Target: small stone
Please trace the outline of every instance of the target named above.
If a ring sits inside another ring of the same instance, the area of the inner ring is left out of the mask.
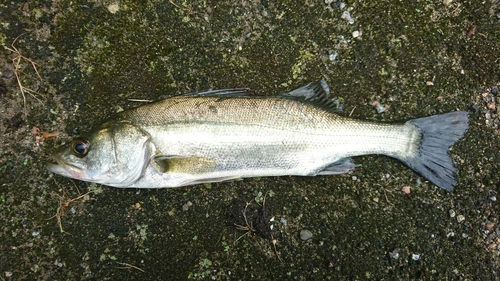
[[[495,97],[498,93],[498,88],[495,88],[495,87],[491,89],[491,95],[492,93]]]
[[[496,106],[494,102],[491,102],[487,104],[487,108],[490,110],[495,110]]]
[[[380,113],[378,114],[385,112],[387,110],[382,104],[378,103],[375,106],[377,113]]]
[[[453,218],[456,216],[456,212],[452,209],[450,209],[449,211],[449,215],[452,219]]]
[[[402,192],[405,194],[410,194],[411,191],[410,186],[403,186],[402,188]]]
[[[301,240],[306,241],[312,238],[313,235],[311,231],[307,230],[301,230],[300,235]]]
[[[490,221],[491,222],[486,223],[486,226],[485,224],[486,229],[491,230],[493,230],[495,225],[494,223]]]
[[[343,3],[339,1],[330,1],[330,6],[332,9],[341,8],[341,7]]]
[[[412,258],[415,262],[416,261],[420,260],[420,254],[412,254]]]
[[[108,4],[107,8],[110,13],[114,14],[118,12],[120,8],[118,4],[116,3],[114,3],[109,5]]]
[[[2,77],[7,78],[11,78],[14,74],[14,73],[11,69],[7,68],[4,68],[1,72]]]
[[[457,221],[459,222],[463,222],[465,219],[466,218],[462,215],[458,215],[457,217]]]
[[[428,86],[432,86],[435,84],[431,81],[426,81],[426,85]]]
[[[444,6],[448,6],[451,5],[452,1],[453,0],[443,0],[442,2]]]
[[[489,199],[494,202],[497,200],[496,196],[491,196]]]
[[[355,38],[356,38],[362,35],[362,32],[358,31],[353,31],[352,33],[352,37]]]
[[[341,14],[341,19],[343,19],[350,22],[352,18],[349,11],[344,11],[342,15]]]
[[[338,58],[338,53],[333,51],[334,50],[330,51],[329,52],[329,60],[332,61],[336,60],[337,56]]]
[[[352,176],[352,180],[355,181],[357,180],[357,177],[356,176]]]
[[[397,248],[395,250],[389,253],[390,258],[397,259],[399,258],[399,253],[401,249]]]
[[[5,271],[4,274],[6,278],[9,278],[13,276],[13,272],[9,271]]]

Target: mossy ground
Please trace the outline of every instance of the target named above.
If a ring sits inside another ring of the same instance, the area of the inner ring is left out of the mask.
[[[86,279],[111,280],[181,280],[186,279],[255,280],[494,280],[500,278],[498,214],[499,156],[499,136],[486,123],[477,97],[499,82],[500,10],[498,1],[427,1],[348,1],[344,9],[331,9],[322,1],[241,1],[237,3],[221,1],[51,1],[25,0],[0,3],[0,43],[8,49],[19,34],[15,46],[23,56],[37,63],[40,80],[26,59],[19,73],[24,86],[35,91],[40,102],[27,94],[27,111],[20,126],[13,119],[24,107],[15,76],[8,76],[14,54],[5,48],[0,58],[0,70],[7,93],[1,92],[0,199],[0,272],[5,280],[65,280]],[[457,109],[470,111],[470,128],[465,138],[451,151],[459,170],[459,184],[454,192],[446,192],[428,183],[398,161],[380,156],[357,157],[356,162],[362,164],[352,175],[309,178],[291,177],[248,179],[239,182],[204,185],[174,189],[146,190],[108,188],[51,175],[43,166],[48,154],[69,136],[87,130],[115,112],[140,105],[129,98],[156,100],[181,93],[210,88],[250,87],[257,94],[270,95],[288,91],[324,76],[335,95],[342,99],[345,114],[356,118],[390,121],[421,117]],[[277,244],[261,238],[239,237],[245,233],[225,225],[228,206],[238,197],[248,202],[272,192],[266,199],[275,218],[273,236]],[[60,132],[60,138],[37,143],[31,128],[35,126],[43,131]],[[312,231],[313,239],[303,242],[298,235],[303,228]],[[378,115],[371,102],[377,101],[390,109]],[[349,8],[355,23],[350,24],[340,16]],[[53,215],[59,211],[64,234]],[[411,194],[401,192],[402,186],[411,186]],[[361,36],[353,38],[352,31],[361,31]],[[89,192],[76,201],[67,201]]]

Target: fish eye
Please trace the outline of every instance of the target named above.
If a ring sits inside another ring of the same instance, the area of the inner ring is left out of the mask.
[[[73,154],[76,156],[81,158],[82,157],[86,156],[88,152],[90,147],[90,143],[86,138],[80,137],[79,138],[75,138],[72,143]]]

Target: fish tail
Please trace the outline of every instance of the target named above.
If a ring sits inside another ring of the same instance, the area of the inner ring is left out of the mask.
[[[411,168],[439,187],[448,191],[452,191],[457,184],[456,169],[448,152],[449,148],[456,142],[463,137],[468,128],[468,112],[462,111],[457,111],[444,114],[411,120],[407,122],[416,126],[420,129],[421,133],[420,145],[416,154],[412,157],[406,157],[401,160]]]

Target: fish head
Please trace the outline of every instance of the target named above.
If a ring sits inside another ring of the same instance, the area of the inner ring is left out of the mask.
[[[92,133],[87,137],[76,137],[69,143],[57,149],[52,155],[52,161],[46,165],[47,169],[52,172],[70,178],[112,186],[119,187],[126,187],[131,185],[142,176],[150,160],[151,156],[154,151],[154,146],[150,140],[150,136],[144,131],[128,122],[107,122]]]

